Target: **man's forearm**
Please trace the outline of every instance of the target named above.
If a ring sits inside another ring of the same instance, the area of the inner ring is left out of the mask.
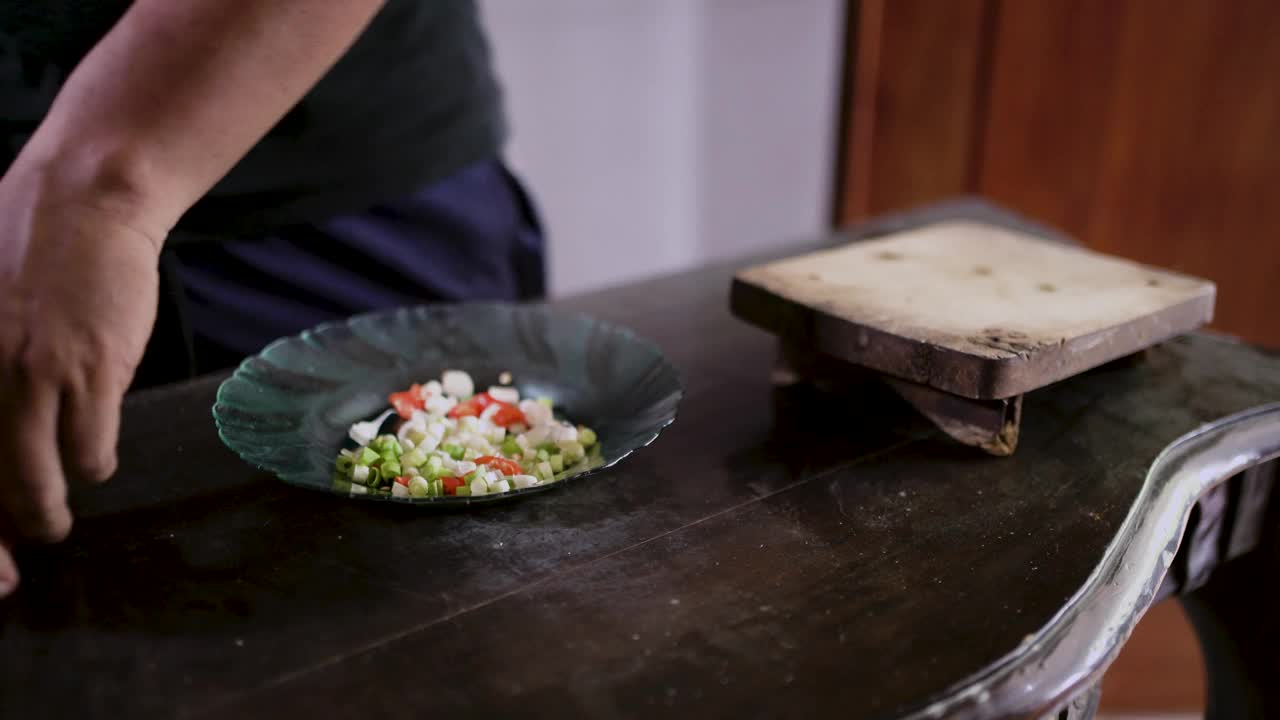
[[[10,169],[44,179],[58,202],[60,194],[86,195],[104,210],[144,214],[136,219],[158,233],[166,231],[270,129],[343,54],[381,6],[384,0],[182,0],[138,0],[70,75],[47,116]]]

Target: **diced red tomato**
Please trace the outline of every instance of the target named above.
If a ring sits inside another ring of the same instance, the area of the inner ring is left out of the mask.
[[[398,415],[404,419],[410,419],[414,411],[423,409],[425,405],[420,395],[413,390],[391,393],[388,398],[389,402]]]
[[[501,427],[507,427],[514,424],[522,424],[526,422],[524,414],[516,407],[506,403],[501,403],[500,409],[494,413],[491,419],[494,424]]]
[[[448,411],[447,417],[454,419],[471,416],[478,416],[481,412],[481,408],[471,401],[459,403]]]
[[[394,483],[408,487],[410,482],[410,476],[399,476],[394,479]]]
[[[526,422],[524,415],[518,408],[510,404],[495,400],[487,393],[478,393],[468,400],[457,404],[446,415],[454,419],[471,416],[480,416],[489,406],[496,405],[500,408],[491,416],[494,424],[503,427]]]
[[[521,468],[519,464],[509,459],[493,456],[481,456],[474,461],[479,465],[486,465],[500,472],[504,475],[513,476],[521,473]]]
[[[456,495],[456,489],[466,483],[462,478],[454,477],[442,477],[441,481],[443,489],[446,495]]]

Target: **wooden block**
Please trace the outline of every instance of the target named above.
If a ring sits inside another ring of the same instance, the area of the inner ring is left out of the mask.
[[[972,221],[952,221],[744,269],[733,280],[732,308],[739,317],[772,331],[790,341],[896,377],[973,399],[1011,398],[1142,349],[1205,324],[1212,318],[1215,288],[1211,282]]]

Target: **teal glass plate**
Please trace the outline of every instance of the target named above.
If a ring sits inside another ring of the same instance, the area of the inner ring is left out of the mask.
[[[297,336],[278,340],[253,357],[246,359],[220,387],[212,410],[221,440],[244,460],[296,486],[365,499],[435,506],[475,504],[515,498],[549,490],[608,468],[654,440],[673,421],[683,392],[677,372],[654,344],[625,328],[578,314],[554,311],[542,304],[433,304],[387,311],[318,326]],[[471,372],[478,388],[495,384],[502,371],[510,372],[522,397],[550,397],[566,419],[592,427],[599,437],[599,450],[586,470],[558,482],[500,494],[473,497],[399,498],[377,495],[353,495],[335,486],[331,473],[338,450],[356,445],[346,436],[351,423],[372,418],[387,408],[388,393],[438,377],[446,368]]]

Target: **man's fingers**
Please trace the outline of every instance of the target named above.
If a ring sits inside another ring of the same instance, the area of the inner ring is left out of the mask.
[[[13,530],[23,539],[52,542],[63,539],[70,531],[72,519],[67,503],[67,490],[57,449],[57,431],[58,391],[54,385],[29,376],[0,389],[7,396],[0,406],[0,455],[10,461],[13,475],[0,484],[0,507]]]
[[[64,392],[59,420],[60,441],[62,465],[69,478],[85,482],[98,483],[106,481],[114,474],[117,464],[116,451],[124,384],[109,375],[108,365],[102,365],[90,371],[87,382],[69,386]]]
[[[17,587],[19,580],[19,575],[9,547],[3,538],[0,538],[0,600],[12,593]]]

